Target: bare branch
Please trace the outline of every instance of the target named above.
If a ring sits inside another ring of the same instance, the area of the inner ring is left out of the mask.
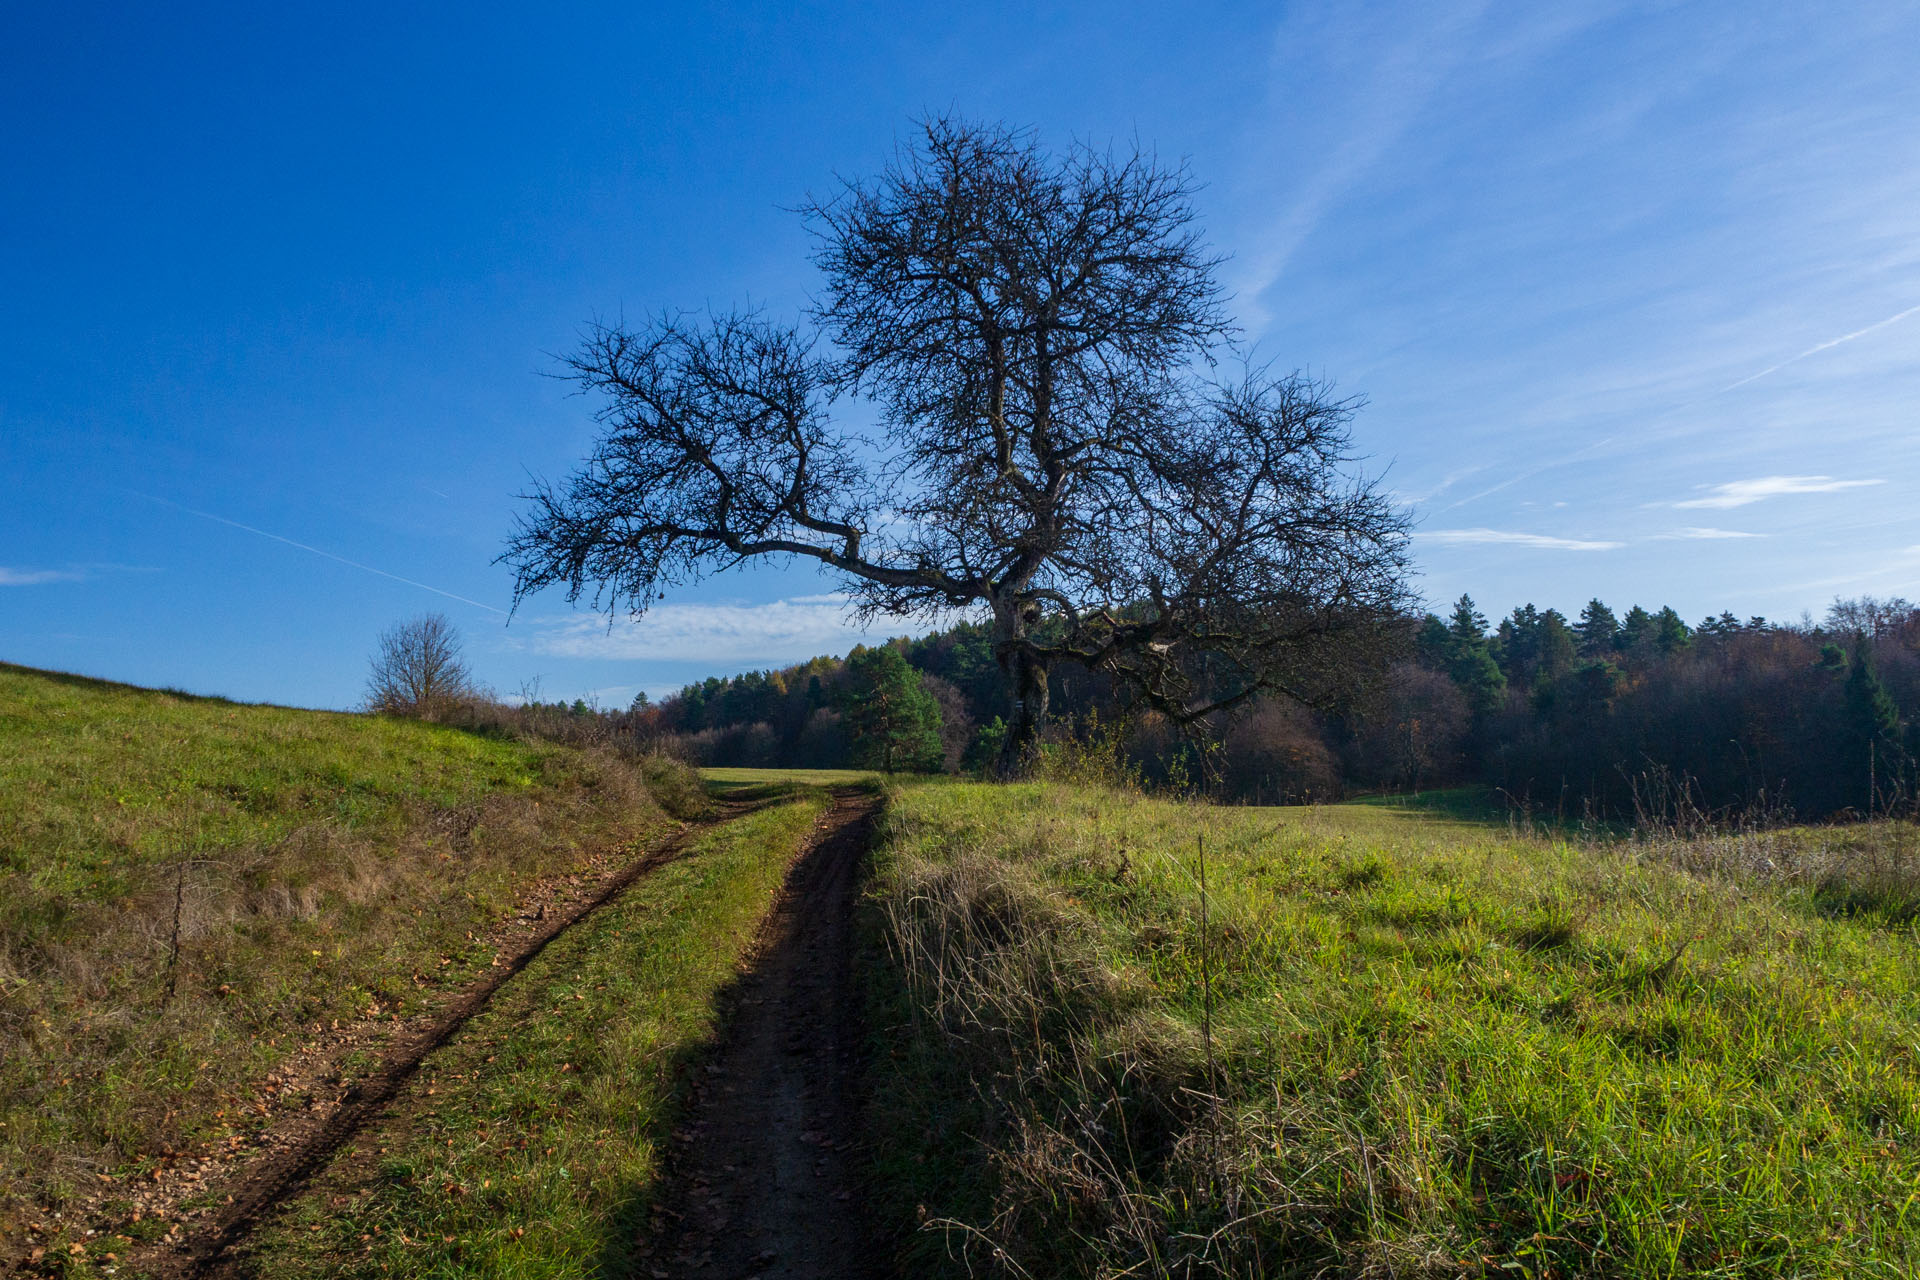
[[[1230,335],[1210,254],[1194,224],[1191,176],[1139,152],[1044,151],[1029,133],[934,118],[919,142],[874,179],[805,205],[826,284],[813,317],[829,355],[798,331],[749,314],[589,328],[567,368],[597,404],[603,439],[565,488],[540,487],[504,558],[516,567],[518,597],[555,585],[602,608],[642,611],[665,591],[751,557],[803,557],[841,575],[862,612],[912,616],[970,607],[991,615],[1012,704],[1017,751],[1046,712],[1048,664],[1068,661],[1106,672],[1141,703],[1192,723],[1270,690],[1318,699],[1354,651],[1404,602],[1406,523],[1369,483],[1354,476],[1348,429],[1358,405],[1319,382],[1257,370],[1226,386],[1193,375]],[[882,412],[883,445],[834,428],[826,410],[836,395],[869,398]]]

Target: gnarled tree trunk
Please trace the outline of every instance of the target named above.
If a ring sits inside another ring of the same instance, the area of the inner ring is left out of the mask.
[[[1018,603],[995,608],[995,651],[1009,697],[1008,731],[994,769],[1002,777],[1018,776],[1030,765],[1049,706],[1048,664],[1029,641],[1030,610]]]

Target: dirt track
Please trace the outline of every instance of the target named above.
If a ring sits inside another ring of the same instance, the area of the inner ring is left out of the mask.
[[[859,1131],[855,1085],[860,1034],[857,992],[852,981],[852,915],[860,859],[870,840],[877,800],[868,794],[838,794],[821,835],[794,865],[780,900],[763,929],[748,971],[732,990],[722,1042],[704,1069],[676,1144],[671,1182],[650,1241],[640,1242],[640,1272],[658,1277],[713,1277],[717,1280],[856,1280],[883,1275],[863,1214],[855,1136]]]
[[[649,1237],[635,1242],[637,1273],[655,1276],[837,1278],[881,1277],[861,1210],[853,1137],[859,1130],[854,1088],[860,1021],[852,974],[851,920],[860,862],[879,802],[864,792],[842,792],[791,869],[781,895],[757,937],[746,971],[721,999],[728,1011],[719,1044],[698,1075],[671,1159],[669,1181]],[[690,828],[602,879],[584,898],[548,910],[489,970],[389,1044],[376,1071],[335,1099],[287,1119],[262,1155],[225,1185],[226,1204],[185,1237],[147,1248],[127,1260],[140,1272],[173,1280],[248,1274],[244,1246],[257,1226],[306,1185],[355,1135],[386,1111],[421,1066],[555,939],[646,874],[680,857],[705,830],[760,806],[728,806],[712,819]]]

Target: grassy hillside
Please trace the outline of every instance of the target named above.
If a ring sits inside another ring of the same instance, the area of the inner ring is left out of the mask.
[[[585,870],[592,856],[659,835],[699,801],[697,783],[683,770],[393,720],[227,703],[0,665],[0,1232],[133,1170],[156,1151],[186,1149],[255,1107],[247,1085],[271,1071],[302,1035],[389,1020],[415,1008],[492,956],[481,931],[503,918],[533,881]]]
[[[1392,1275],[1656,1276],[1913,1275],[1920,1264],[1920,947],[1889,867],[1920,866],[1920,840],[1910,825],[1768,837],[1773,851],[1679,844],[1593,850],[1388,804],[1310,809],[1212,809],[1061,786],[919,785],[897,790],[871,893],[876,1057],[874,1110],[885,1212],[923,1227],[905,1241],[911,1273],[1009,1276]],[[1806,874],[1769,871],[1797,849]]]
[[[795,854],[827,807],[819,792],[805,793],[705,833],[687,856],[639,882],[625,895],[556,943],[441,1055],[391,1114],[356,1140],[355,1150],[282,1216],[254,1248],[259,1274],[290,1277],[375,1275],[578,1276],[629,1271],[628,1254],[645,1226],[689,1064],[717,1025],[716,994],[732,979]]]

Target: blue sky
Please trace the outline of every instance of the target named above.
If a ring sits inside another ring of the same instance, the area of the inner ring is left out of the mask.
[[[735,572],[683,593],[641,623],[614,625],[537,597],[507,626],[511,578],[493,564],[528,475],[561,476],[591,441],[588,408],[545,374],[587,318],[749,302],[791,316],[816,285],[791,205],[838,174],[870,172],[929,108],[1035,126],[1048,140],[1137,138],[1193,164],[1202,214],[1256,357],[1322,374],[1368,399],[1358,442],[1417,514],[1420,590],[1437,603],[1468,589],[1494,615],[1527,601],[1573,613],[1586,599],[1789,617],[1843,595],[1920,592],[1920,8],[1896,3],[871,6],[846,5],[366,8],[8,7],[0,28],[0,659],[316,707],[354,704],[375,635],[393,621],[438,608],[462,627],[476,672],[499,689],[619,702],[700,676],[846,649],[855,639],[826,580],[806,570]]]

